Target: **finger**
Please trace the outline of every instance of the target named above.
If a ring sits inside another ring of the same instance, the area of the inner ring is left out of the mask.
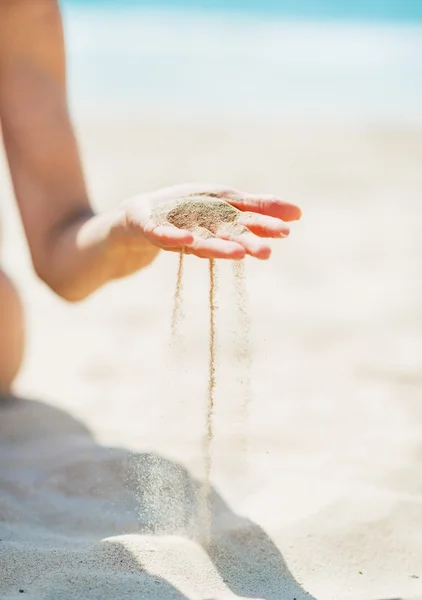
[[[193,243],[186,248],[186,252],[187,252],[201,258],[217,258],[238,260],[244,258],[246,252],[244,246],[236,242],[214,237],[211,237],[206,239],[200,238],[195,238]]]
[[[289,235],[290,231],[289,227],[281,220],[270,216],[249,212],[241,212],[237,220],[238,223],[247,227],[250,231],[258,236],[274,238],[286,237]]]
[[[180,229],[173,226],[161,225],[155,227],[146,233],[149,240],[154,244],[163,247],[177,247],[181,248],[184,246],[190,245],[194,241],[194,237],[192,233],[186,230]]]
[[[208,259],[212,258],[231,259],[236,260],[244,258],[246,252],[243,246],[226,241],[219,238],[214,238],[219,243],[215,244],[203,244],[204,239],[199,239],[198,242],[190,246],[185,246],[183,249],[183,253],[187,255],[194,255],[200,258],[204,258]],[[166,247],[165,251],[180,253],[182,249],[179,247]]]
[[[237,195],[227,195],[226,199],[235,207],[243,211],[249,211],[277,218],[287,222],[297,220],[301,218],[302,213],[300,208],[294,204],[288,203],[275,196],[271,195],[245,194],[240,193]]]
[[[218,236],[222,239],[230,241],[242,245],[247,254],[262,260],[265,260],[269,258],[271,254],[271,249],[269,245],[260,238],[249,231],[246,228],[242,231],[238,231],[221,228],[218,231]]]
[[[167,247],[163,249],[167,252],[181,253],[182,252],[184,253],[182,254],[189,255],[193,254],[192,250],[188,247],[184,246],[186,247],[180,248],[182,247]]]

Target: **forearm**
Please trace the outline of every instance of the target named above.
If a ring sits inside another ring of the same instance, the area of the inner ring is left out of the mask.
[[[96,215],[91,211],[79,211],[54,226],[45,239],[45,243],[33,257],[34,266],[38,275],[52,290],[65,299],[72,302],[80,301],[110,281],[129,275],[149,265],[158,253],[158,249],[150,244],[141,234],[137,234],[135,243],[121,240],[120,231],[123,225],[124,212],[117,211]]]
[[[0,114],[3,137],[16,197],[19,207],[34,266],[41,278],[60,294],[70,299],[77,299],[85,296],[110,278],[111,265],[106,256],[105,245],[101,243],[101,233],[107,229],[103,219],[96,220],[90,207],[77,145],[67,107],[63,34],[59,8],[56,0],[23,0],[6,4],[0,1]],[[97,233],[90,243],[83,241],[82,231],[92,222]]]

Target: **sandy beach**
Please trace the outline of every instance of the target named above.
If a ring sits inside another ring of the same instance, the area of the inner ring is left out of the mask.
[[[194,536],[197,491],[203,478],[208,349],[207,262],[186,257],[184,312],[177,356],[169,351],[170,325],[178,256],[163,253],[151,268],[122,282],[112,284],[81,304],[69,305],[57,298],[33,275],[4,164],[0,172],[3,263],[21,291],[27,315],[28,345],[24,368],[16,384],[17,399],[4,400],[0,409],[0,597],[4,599],[59,600],[73,599],[224,600],[249,597],[264,600],[416,600],[422,597],[422,168],[422,130],[413,128],[265,125],[170,121],[77,121],[77,127],[89,185],[96,207],[105,209],[137,192],[191,180],[227,183],[245,190],[277,193],[302,206],[304,215],[287,240],[273,243],[273,256],[267,263],[245,260],[251,322],[252,400],[245,418],[243,372],[233,357],[233,336],[238,322],[231,265],[218,263],[218,362],[212,480],[212,539],[209,547],[202,547]]]

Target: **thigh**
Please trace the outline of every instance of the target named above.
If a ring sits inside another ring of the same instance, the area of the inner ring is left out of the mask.
[[[19,370],[22,361],[24,349],[24,322],[22,306],[17,290],[10,279],[5,272],[0,269],[0,391],[8,391]]]

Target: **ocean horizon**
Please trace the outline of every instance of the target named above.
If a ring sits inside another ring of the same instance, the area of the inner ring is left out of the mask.
[[[94,114],[170,117],[174,116],[228,119],[319,121],[402,123],[422,123],[422,3],[387,3],[384,18],[376,18],[378,2],[373,3],[370,13],[356,10],[365,3],[344,3],[343,17],[327,8],[335,3],[330,0],[302,3],[309,11],[292,13],[292,2],[280,3],[267,0],[258,11],[256,2],[240,3],[234,0],[222,6],[222,0],[211,2],[157,2],[153,10],[148,2],[133,2],[126,0],[118,4],[109,0],[64,0],[62,3],[67,41],[71,105],[78,114]],[[321,18],[311,18],[312,6]]]
[[[365,0],[344,0],[340,2],[336,0],[153,0],[62,0],[62,5],[89,6],[98,8],[111,7],[118,10],[124,7],[145,9],[176,10],[202,12],[206,11],[215,12],[261,15],[272,15],[291,19],[356,20],[413,22],[418,21],[422,22],[422,3],[418,0],[373,0],[369,2]]]

